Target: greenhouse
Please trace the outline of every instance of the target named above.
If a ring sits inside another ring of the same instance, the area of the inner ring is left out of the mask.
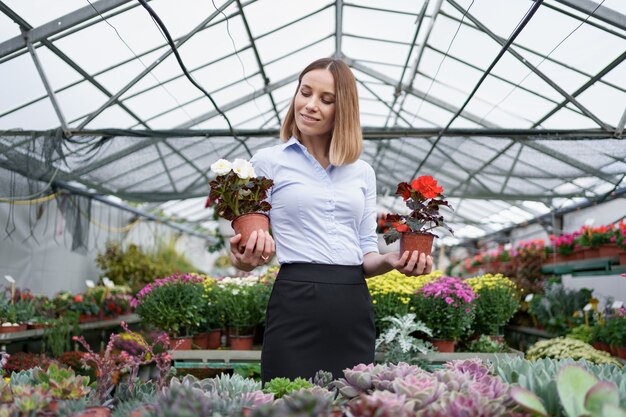
[[[426,0],[298,2],[283,0],[68,0],[43,4],[33,0],[0,0],[0,366],[0,416],[583,416],[626,416],[626,22],[626,4],[621,0]]]

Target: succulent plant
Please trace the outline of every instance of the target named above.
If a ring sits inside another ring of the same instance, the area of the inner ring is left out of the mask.
[[[8,405],[0,405],[0,417],[13,417],[14,413],[13,412],[13,408]]]
[[[556,382],[559,400],[565,416],[572,417],[590,416],[595,417],[626,417],[626,409],[619,408],[619,394],[614,383],[606,381],[600,381],[590,372],[577,365],[565,365],[558,373]],[[549,415],[540,398],[531,391],[518,386],[512,388],[511,393],[513,399],[523,408],[537,415],[549,417]]]
[[[246,392],[241,395],[242,406],[247,407],[258,407],[265,404],[269,404],[273,403],[274,399],[274,393],[265,393],[260,390],[256,390],[258,391]]]
[[[316,417],[329,415],[332,407],[335,394],[327,389],[316,386],[309,388],[304,388],[285,395],[276,402],[276,406],[284,408],[285,412],[289,415],[306,416]]]
[[[492,417],[509,416],[508,410],[501,402],[488,400],[484,397],[473,395],[468,392],[449,392],[437,401],[432,403],[424,409],[417,412],[416,416],[421,417],[460,417],[471,416]]]
[[[406,397],[407,403],[416,411],[421,409],[433,402],[437,400],[441,393],[445,390],[445,386],[434,376],[427,373],[420,375],[408,375],[402,378],[398,378],[393,381],[393,391]]]
[[[54,399],[61,400],[78,399],[88,394],[92,389],[88,386],[90,377],[82,376],[76,376],[74,370],[70,368],[59,367],[53,362],[49,367],[46,372],[40,369],[33,372],[33,376],[39,385],[49,388],[50,394]]]
[[[14,407],[21,413],[25,415],[30,415],[45,410],[52,399],[47,390],[39,386],[20,385],[13,387]]]
[[[396,364],[387,364],[381,365],[376,368],[376,372],[372,376],[372,385],[374,389],[381,390],[394,391],[392,382],[398,378],[403,378],[409,375],[421,375],[427,373],[417,366],[408,364],[403,362]]]
[[[618,388],[621,407],[626,407],[626,369],[621,369],[613,365],[598,365],[584,361],[575,361],[571,359],[559,360],[546,358],[534,361],[518,358],[496,357],[493,362],[495,374],[509,384],[518,384],[523,388],[528,389],[541,398],[543,404],[549,414],[555,416],[562,416],[556,383],[556,377],[560,369],[567,365],[575,364],[589,371],[600,380],[613,382]]]
[[[317,371],[313,378],[313,384],[319,386],[323,388],[328,388],[330,384],[333,380],[333,376],[331,372],[323,371],[324,370],[320,370],[318,371]]]
[[[486,375],[490,373],[490,369],[479,359],[469,359],[467,360],[457,360],[451,361],[445,364],[443,368],[450,370],[455,370],[461,372],[468,373],[475,379],[479,379]]]
[[[342,395],[348,399],[356,397],[363,393],[369,393],[373,388],[372,378],[374,374],[377,374],[383,367],[379,365],[375,366],[372,364],[360,364],[355,367],[343,370],[345,378],[340,378],[333,383]]]
[[[313,387],[313,384],[306,380],[302,378],[297,378],[292,381],[287,378],[275,378],[267,383],[263,391],[267,393],[273,393],[276,399],[280,398],[284,395],[303,388],[309,388]]]
[[[407,417],[415,415],[410,404],[407,404],[405,396],[387,391],[376,391],[368,395],[362,394],[357,398],[347,404],[348,409],[351,415],[355,417]]]
[[[164,388],[162,392],[158,395],[157,400],[152,409],[146,410],[145,415],[152,417],[207,417],[212,416],[214,405],[214,400],[213,396],[217,397],[217,393],[210,394],[206,393],[199,389],[179,384],[177,385],[172,385],[168,388]]]
[[[39,371],[42,371],[42,369],[38,367],[36,367],[18,372],[12,372],[10,376],[10,385],[13,387],[19,385],[33,385],[36,383],[35,376]]]
[[[117,402],[122,402],[137,401],[143,403],[148,403],[155,399],[157,390],[156,384],[151,381],[136,381],[132,386],[128,383],[118,383],[114,396]]]

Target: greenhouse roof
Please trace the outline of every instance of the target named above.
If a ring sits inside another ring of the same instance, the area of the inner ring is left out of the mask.
[[[153,0],[148,3],[172,37],[182,62],[204,93],[186,78],[162,30],[139,1],[116,0],[47,2],[45,8],[36,0],[3,0],[0,9],[0,196],[21,195],[6,179],[7,170],[47,184],[66,185],[131,201],[148,202],[146,206],[200,225],[208,221],[203,199],[208,191],[209,165],[219,158],[249,157],[255,150],[277,143],[278,131],[295,88],[300,70],[316,58],[334,56],[346,60],[357,78],[365,146],[362,158],[376,168],[380,210],[401,210],[404,203],[393,196],[397,183],[424,174],[433,175],[444,187],[455,209],[452,225],[459,237],[474,237],[529,220],[557,208],[606,195],[625,186],[626,146],[623,138],[626,110],[626,1],[556,0],[537,1],[461,0],[296,2],[287,0],[168,1]]]

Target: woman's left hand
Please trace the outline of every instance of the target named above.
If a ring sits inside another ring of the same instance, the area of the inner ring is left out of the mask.
[[[413,251],[411,255],[410,251],[405,251],[401,257],[399,252],[393,252],[386,254],[387,260],[392,267],[407,276],[416,276],[428,274],[432,271],[433,261],[432,257],[429,255],[427,256],[423,253],[418,253],[418,251]]]

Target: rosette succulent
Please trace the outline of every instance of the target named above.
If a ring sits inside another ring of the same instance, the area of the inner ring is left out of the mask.
[[[352,416],[357,417],[411,417],[415,415],[411,406],[406,401],[406,396],[386,391],[376,391],[368,395],[363,394],[353,401],[349,402],[347,406]]]

